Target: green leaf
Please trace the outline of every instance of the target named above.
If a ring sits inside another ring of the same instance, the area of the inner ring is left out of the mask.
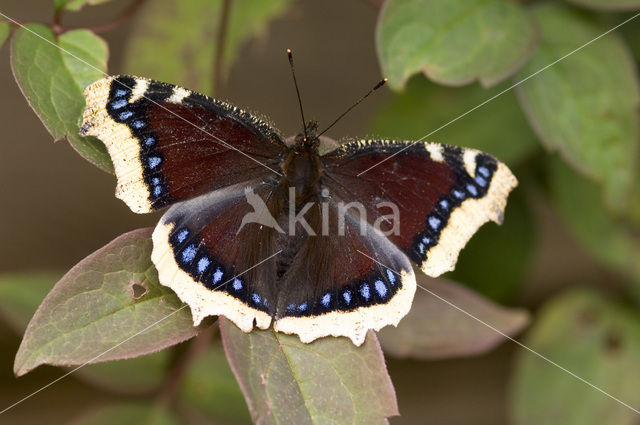
[[[66,137],[77,152],[95,165],[104,170],[113,173],[113,167],[105,147],[98,139],[91,137],[80,137],[78,133],[85,101],[82,91],[86,85],[104,76],[107,57],[107,45],[103,40],[88,30],[68,31],[56,39],[49,28],[39,24],[29,24],[26,29],[22,27],[14,33],[11,45],[11,66],[17,82],[31,106],[56,141]]]
[[[447,303],[443,299],[508,335],[515,335],[527,325],[530,317],[525,310],[501,307],[458,284],[444,279],[435,279],[416,272],[417,283],[425,289],[418,288],[411,310],[399,324],[397,328],[389,327],[383,328],[379,333],[380,340],[385,353],[402,358],[410,358],[426,360],[476,355],[485,353],[505,341],[504,336]],[[438,295],[441,299],[431,293]]]
[[[107,2],[111,0],[54,0],[55,9],[59,10],[63,9],[71,11],[77,11],[86,5],[98,5]]]
[[[216,38],[223,0],[185,0],[178,2],[170,0],[159,0],[147,4],[136,24],[125,54],[125,69],[130,73],[185,86],[203,93],[211,93],[215,75],[214,62],[218,47]],[[226,40],[223,53],[223,73],[227,71],[229,66],[236,57],[240,47],[247,40],[265,30],[269,21],[283,12],[292,0],[255,1],[251,0],[236,0],[231,3]]]
[[[391,101],[377,113],[372,130],[375,136],[392,139],[416,140],[434,131],[500,92],[503,87],[488,90],[476,85],[464,88],[445,88],[429,83],[424,77],[418,76],[410,80],[404,93],[393,96]],[[511,167],[515,167],[535,152],[538,148],[537,140],[520,110],[515,96],[508,92],[447,126],[428,137],[426,141],[431,141],[475,148],[492,154]]]
[[[8,38],[9,37],[11,28],[8,22],[1,20],[0,21],[0,47],[2,47],[4,43]]]
[[[620,11],[629,10],[640,9],[640,0],[567,0],[571,3],[573,3],[579,6],[596,10],[615,11]]]
[[[169,362],[169,357],[165,351],[141,357],[122,361],[88,365],[79,370],[75,373],[77,377],[93,385],[113,391],[130,394],[147,392],[157,387],[161,382]],[[11,274],[0,275],[0,314],[17,333],[22,335],[38,306],[58,280],[60,275],[55,273],[15,273]]]
[[[226,359],[223,349],[220,345],[211,347],[197,359],[187,372],[180,390],[180,394],[187,404],[197,409],[213,421],[228,424],[252,424],[251,419],[242,393]]]
[[[523,343],[594,385],[635,408],[640,408],[640,370],[637,366],[640,355],[640,325],[637,314],[613,303],[600,293],[583,291],[574,291],[555,298],[544,306],[535,325]],[[566,425],[636,425],[638,417],[636,413],[556,367],[524,350],[519,350],[512,392],[512,414],[515,425],[561,424]]]
[[[298,337],[275,332],[255,330],[247,335],[226,319],[220,318],[221,333],[227,357],[247,401],[254,423],[267,424],[291,423],[300,425],[333,423],[339,417],[341,423],[358,424],[387,424],[386,417],[398,415],[395,395],[375,333],[370,331],[362,347],[356,347],[346,338],[327,337],[308,344],[301,343]]]
[[[640,100],[635,68],[627,48],[614,32],[555,64],[518,87],[520,101],[531,123],[545,146],[552,151],[559,151],[562,157],[579,172],[602,183],[608,204],[618,209],[624,206],[634,174],[639,137],[638,106]],[[533,14],[542,34],[540,48],[518,75],[518,79],[532,74],[602,34],[605,30],[586,16],[574,10],[554,4],[547,4],[533,9]]]
[[[598,185],[577,175],[562,162],[557,159],[549,163],[549,178],[555,203],[568,228],[587,251],[595,258],[604,264],[640,278],[640,265],[637,260],[640,256],[640,244],[631,231],[631,225],[620,218],[615,218],[607,211],[602,202]]]
[[[125,403],[115,404],[99,408],[94,408],[78,420],[73,422],[73,425],[111,425],[115,424],[122,425],[176,425],[180,423],[166,409],[162,407],[140,402],[141,403]]]
[[[59,278],[61,274],[40,272],[41,273],[16,273],[0,275],[0,314],[7,322],[16,333],[22,334],[37,308],[54,284]]]
[[[171,290],[159,284],[156,271],[151,262],[151,229],[140,229],[120,236],[76,265],[59,281],[40,306],[29,324],[15,359],[14,370],[17,375],[23,375],[41,364],[64,365],[75,365],[136,357],[151,353],[186,340],[196,335],[199,329],[193,326],[190,312]]]
[[[481,227],[461,252],[455,269],[449,276],[454,280],[462,283],[495,301],[502,302],[510,301],[518,291],[524,278],[533,252],[536,232],[533,225],[533,218],[524,198],[522,190],[516,189],[510,197],[506,209],[504,222],[501,226],[491,225]]]
[[[503,0],[387,0],[378,23],[376,41],[379,59],[385,76],[389,78],[389,84],[396,89],[403,87],[410,76],[421,71],[435,82],[448,85],[461,85],[477,80],[485,86],[491,86],[513,74],[532,52],[537,42],[536,30],[522,6],[514,2]]]

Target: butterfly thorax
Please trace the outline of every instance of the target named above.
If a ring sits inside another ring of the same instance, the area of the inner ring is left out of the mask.
[[[311,121],[307,123],[304,131],[295,136],[293,144],[289,145],[289,151],[280,167],[283,175],[280,181],[280,186],[286,193],[286,197],[290,196],[292,192],[290,188],[294,189],[295,203],[297,207],[313,200],[320,192],[320,182],[322,171],[320,156],[318,152],[319,140],[317,136],[317,122]]]
[[[283,173],[280,183],[286,190],[288,195],[292,193],[291,187],[295,195],[295,200],[296,206],[305,204],[310,201],[320,193],[320,183],[322,172],[320,157],[317,150],[317,144],[311,145],[303,145],[298,148],[298,145],[290,150],[286,158],[281,165],[281,169]]]

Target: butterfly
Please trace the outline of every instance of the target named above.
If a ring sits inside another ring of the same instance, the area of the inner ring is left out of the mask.
[[[492,156],[476,150],[433,143],[389,140],[347,140],[339,144],[319,136],[315,124],[305,125],[304,133],[284,139],[269,121],[227,103],[173,85],[132,76],[112,76],[97,81],[85,88],[86,105],[80,134],[98,137],[106,146],[113,162],[117,179],[116,195],[135,213],[149,213],[169,206],[154,230],[152,260],[157,269],[160,283],[171,288],[191,309],[195,326],[209,315],[223,315],[247,333],[256,327],[297,335],[304,343],[326,336],[344,336],[361,346],[369,329],[378,330],[387,325],[395,325],[408,313],[417,287],[412,263],[432,277],[453,269],[461,249],[482,224],[490,220],[501,224],[508,194],[518,183],[508,168]]]

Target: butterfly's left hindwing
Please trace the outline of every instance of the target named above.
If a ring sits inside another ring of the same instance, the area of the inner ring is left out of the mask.
[[[269,199],[273,186],[258,180],[217,190],[174,205],[164,214],[154,231],[152,259],[158,271],[160,282],[174,290],[181,300],[189,305],[196,325],[205,317],[212,315],[224,315],[244,331],[249,332],[255,325],[264,329],[269,327],[276,305],[275,264],[278,250],[275,243],[275,229],[242,225],[242,218],[253,210],[246,200],[246,195],[249,191],[262,199]]]
[[[227,104],[173,85],[136,77],[120,76],[104,78],[85,88],[86,103],[81,134],[95,136],[104,142],[112,159],[118,180],[116,196],[124,201],[134,212],[145,213],[214,190],[241,182],[272,175],[286,148],[277,132],[265,122],[244,111]]]
[[[422,142],[370,140],[350,142],[323,156],[326,183],[331,192],[343,197],[349,196],[360,201],[367,209],[369,222],[373,222],[387,212],[376,207],[385,201],[398,207],[398,231],[386,236],[428,275],[435,277],[454,268],[460,251],[481,225],[490,220],[501,224],[508,194],[517,184],[517,180],[506,166],[488,154],[472,149]]]

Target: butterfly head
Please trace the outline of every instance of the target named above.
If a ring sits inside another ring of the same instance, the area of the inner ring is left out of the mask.
[[[307,151],[311,149],[317,149],[319,143],[318,130],[318,123],[312,120],[307,123],[303,132],[297,134],[294,140],[295,142],[294,149],[298,151],[304,150]]]

